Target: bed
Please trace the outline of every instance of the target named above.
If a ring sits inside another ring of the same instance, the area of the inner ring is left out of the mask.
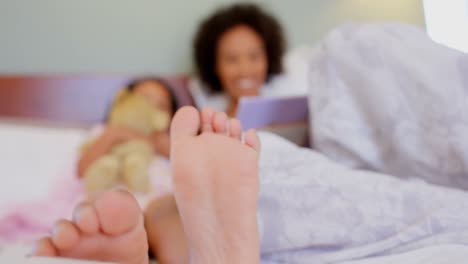
[[[114,76],[0,76],[0,164],[4,174],[4,180],[0,186],[0,211],[10,204],[15,204],[37,200],[47,195],[51,188],[50,183],[70,167],[76,154],[76,149],[86,136],[91,125],[102,120],[105,114],[107,105],[115,91],[129,80],[128,77]],[[390,257],[375,258],[345,263],[349,264],[382,264],[393,263],[418,264],[427,263],[429,259],[433,263],[465,263],[468,258],[468,250],[464,247],[454,245],[441,247],[428,248]],[[26,260],[22,257],[29,250],[29,246],[20,245],[3,247],[0,252],[0,262],[19,263]],[[183,89],[185,82],[184,78],[176,79],[172,81]],[[38,264],[43,262],[28,260],[24,263]],[[52,264],[58,261],[44,261],[43,264]],[[80,102],[80,98],[86,99],[85,105]],[[189,98],[185,103],[190,104]]]
[[[59,169],[48,161],[53,159],[55,164],[65,164],[66,157],[71,157],[76,148],[82,141],[91,125],[102,122],[115,92],[131,80],[131,76],[108,75],[36,76],[4,75],[0,77],[0,144],[3,148],[0,152],[0,162],[4,171],[13,176],[6,179],[1,186],[0,203],[7,203],[12,199],[30,199],[42,194],[50,177],[57,174]],[[193,102],[186,88],[187,78],[182,76],[164,78],[174,89],[175,95],[181,105],[191,105]],[[19,187],[24,188],[28,186],[32,188],[23,194],[12,192]],[[24,166],[24,161],[28,161],[28,166]],[[25,193],[30,197],[22,197]]]
[[[0,186],[0,210],[4,205],[14,201],[24,201],[33,200],[46,194],[51,178],[63,172],[65,167],[69,167],[76,155],[76,150],[86,137],[91,126],[103,121],[115,92],[131,80],[132,76],[112,75],[0,75],[0,147],[0,163],[5,173],[12,177],[6,177]],[[185,75],[162,78],[170,84],[180,105],[194,105],[188,86],[188,79]],[[267,130],[292,134],[291,139],[298,141],[290,130],[294,130],[297,124],[282,126],[277,124]],[[304,140],[305,135],[302,131],[300,140]],[[18,193],[19,188],[24,191]]]
[[[103,121],[114,93],[132,79],[131,76],[107,75],[0,75],[0,164],[4,175],[0,190],[0,216],[9,215],[12,207],[21,207],[30,208],[36,204],[42,206],[43,201],[51,198],[51,192],[55,192],[61,177],[64,182],[74,177],[74,167],[76,163],[77,149],[88,136],[89,130],[95,124]],[[10,262],[18,263],[29,250],[29,244],[22,241],[13,246],[7,244],[9,239],[0,239],[0,260],[5,257]],[[182,76],[164,78],[174,89],[174,93],[180,105],[193,105],[194,103],[187,88],[187,77]],[[77,202],[73,199],[60,202],[58,206],[65,206]],[[0,238],[9,232],[5,233],[5,220],[0,225],[4,225],[0,233]],[[45,220],[50,221],[55,212],[51,212],[51,217]],[[31,237],[21,233],[19,236]],[[32,231],[28,228],[25,232]]]
[[[51,184],[64,174],[69,177],[77,156],[76,150],[88,135],[88,131],[91,126],[103,120],[115,92],[131,80],[132,76],[110,75],[55,75],[51,76],[9,75],[0,75],[0,166],[4,175],[0,190],[0,214],[11,209],[11,205],[27,204],[36,202],[48,196],[51,190]],[[178,101],[181,105],[192,105],[193,101],[186,87],[188,79],[184,76],[173,76],[165,79],[173,88]],[[8,251],[3,246],[3,253],[12,252],[17,255],[24,251],[24,247]]]

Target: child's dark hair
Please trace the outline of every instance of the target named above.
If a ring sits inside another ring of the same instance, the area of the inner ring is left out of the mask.
[[[129,89],[128,90],[133,92],[134,89],[139,85],[145,82],[153,82],[162,84],[162,86],[164,86],[168,92],[170,96],[171,103],[171,107],[172,115],[173,113],[174,115],[178,108],[178,104],[176,98],[173,88],[169,83],[164,80],[160,78],[154,77],[144,77],[136,79],[135,79],[129,82],[125,87],[125,89]],[[105,117],[105,121],[107,121],[109,117],[110,111],[112,105],[107,109],[109,109],[107,112]]]
[[[132,81],[128,84],[127,84],[126,88],[132,91],[139,85],[145,82],[152,82],[159,83],[166,88],[170,96],[171,102],[171,107],[172,115],[173,113],[174,115],[178,108],[176,97],[172,86],[168,85],[170,84],[164,80],[160,78],[154,77],[142,77],[144,78],[139,78]]]
[[[265,12],[256,5],[243,3],[233,5],[220,9],[201,23],[193,41],[194,60],[200,77],[202,82],[205,83],[212,92],[218,92],[223,90],[219,79],[215,71],[216,63],[216,55],[217,45],[220,38],[225,32],[234,27],[240,25],[246,25],[255,31],[261,38],[264,44],[268,62],[267,81],[271,76],[282,72],[282,58],[287,45],[283,35],[283,31],[281,26],[273,16]]]

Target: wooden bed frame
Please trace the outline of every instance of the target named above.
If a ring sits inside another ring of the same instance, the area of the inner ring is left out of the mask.
[[[0,75],[0,118],[24,119],[73,124],[89,124],[103,121],[113,97],[117,90],[123,87],[136,76],[106,75],[49,75],[45,76],[17,75]],[[163,78],[174,88],[174,93],[180,105],[193,105],[193,100],[187,88],[188,77],[183,76]]]

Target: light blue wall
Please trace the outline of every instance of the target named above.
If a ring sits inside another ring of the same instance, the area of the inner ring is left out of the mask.
[[[192,69],[191,62],[191,39],[197,24],[203,16],[209,13],[217,6],[236,1],[218,0],[132,0],[0,0],[0,73],[173,73],[188,72]],[[330,29],[339,24],[348,20],[398,20],[423,25],[424,21],[421,0],[255,0],[278,16],[288,32],[290,47],[317,41]]]

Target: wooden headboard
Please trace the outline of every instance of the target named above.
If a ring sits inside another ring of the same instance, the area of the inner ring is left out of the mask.
[[[135,77],[131,76],[118,76],[114,75],[104,76],[80,75],[62,76],[58,75],[50,76],[1,75],[0,76],[0,117],[13,118],[22,118],[38,120],[45,120],[51,122],[86,124],[103,121],[113,97],[116,91],[124,86]],[[170,77],[165,79],[174,89],[174,94],[176,95],[179,105],[189,105],[194,103],[187,88],[188,77]]]

